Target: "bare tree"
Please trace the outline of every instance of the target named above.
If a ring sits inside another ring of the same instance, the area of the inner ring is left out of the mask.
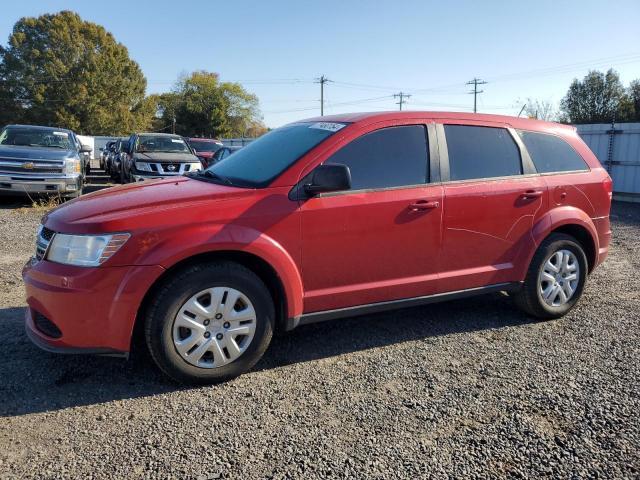
[[[554,103],[550,100],[544,100],[529,98],[527,98],[524,113],[527,117],[547,121],[558,121],[559,113]]]

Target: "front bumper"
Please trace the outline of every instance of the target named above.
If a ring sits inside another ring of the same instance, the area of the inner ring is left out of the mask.
[[[46,350],[64,353],[93,353],[115,355],[126,355],[130,348],[131,337],[137,313],[145,294],[153,283],[165,270],[159,266],[134,266],[86,268],[58,264],[44,260],[37,262],[31,260],[25,266],[22,273],[26,291],[28,308],[25,317],[25,326],[29,336],[36,345]],[[54,325],[60,334],[53,336],[49,330],[41,328],[34,319],[37,315],[44,317]]]
[[[36,194],[43,193],[68,195],[78,192],[82,187],[82,179],[81,175],[77,174],[66,176],[61,175],[57,176],[43,175],[44,176],[30,175],[17,175],[0,174],[0,193],[11,194]]]

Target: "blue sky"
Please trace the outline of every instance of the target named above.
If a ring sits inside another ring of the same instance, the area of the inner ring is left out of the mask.
[[[481,112],[516,115],[527,97],[559,102],[573,78],[584,76],[590,68],[618,70],[625,84],[640,76],[640,1],[618,1],[609,5],[601,1],[541,1],[521,2],[493,1],[482,2],[464,1],[268,1],[110,1],[106,2],[25,0],[3,3],[0,24],[0,42],[5,45],[14,23],[21,17],[68,9],[78,12],[84,19],[101,24],[129,49],[130,56],[139,63],[148,80],[148,92],[168,91],[180,73],[202,69],[218,72],[223,80],[238,81],[258,96],[266,125],[275,127],[294,120],[319,114],[319,86],[312,81],[323,74],[335,82],[327,84],[325,113],[398,109],[392,94],[401,91],[412,94],[405,109],[470,111],[473,101],[465,82],[476,76],[489,82],[479,97],[478,108]]]

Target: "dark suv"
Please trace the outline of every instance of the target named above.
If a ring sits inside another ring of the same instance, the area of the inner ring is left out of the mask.
[[[129,140],[126,160],[122,164],[122,175],[123,183],[127,182],[181,175],[202,169],[201,161],[195,154],[185,139],[178,135],[155,133],[139,133],[131,136]]]

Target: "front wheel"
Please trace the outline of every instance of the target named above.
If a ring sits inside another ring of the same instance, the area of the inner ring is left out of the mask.
[[[588,265],[586,256],[582,247],[573,237],[563,234],[552,234],[543,241],[536,252],[531,262],[522,290],[514,296],[517,305],[530,315],[543,319],[552,319],[561,317],[570,311],[578,301],[582,294],[588,273]]]
[[[241,265],[229,262],[213,262],[187,268],[169,279],[157,292],[147,311],[145,325],[146,341],[152,356],[162,371],[179,383],[204,384],[226,381],[247,371],[262,357],[272,339],[275,317],[273,301],[267,288],[257,275]]]

